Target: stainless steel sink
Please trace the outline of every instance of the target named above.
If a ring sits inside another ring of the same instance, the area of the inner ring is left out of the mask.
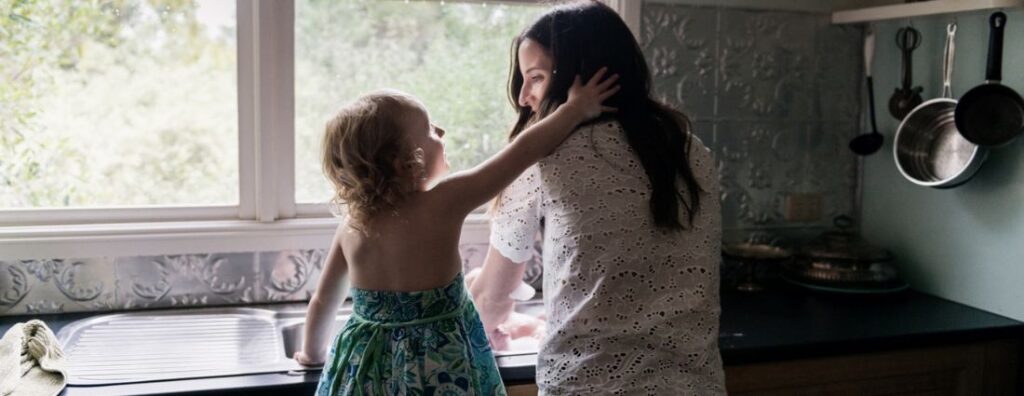
[[[304,338],[305,310],[295,310],[291,311],[280,312],[278,316],[280,323],[279,329],[282,339],[285,356],[290,359],[301,349]],[[347,307],[342,309],[336,317],[332,325],[331,336],[331,341],[333,341],[334,336],[338,333],[348,320],[351,314],[351,309]]]
[[[279,322],[274,311],[262,309],[240,308],[216,308],[212,309],[159,311],[104,315],[78,321],[62,328],[58,335],[69,360],[69,385],[93,385],[144,382],[160,380],[225,376],[245,374],[287,371],[302,368],[286,357],[282,347],[282,334],[278,329]]]
[[[320,370],[299,365],[290,358],[302,347],[305,306],[300,304],[265,306],[257,308],[221,308],[154,311],[104,315],[74,322],[61,329],[58,336],[69,359],[69,385],[101,385],[281,372],[297,372]],[[532,378],[537,351],[495,352],[498,364],[505,379]],[[516,311],[536,316],[543,312],[543,306],[539,300],[517,303]],[[338,312],[333,324],[332,335],[340,330],[352,313],[349,305]]]

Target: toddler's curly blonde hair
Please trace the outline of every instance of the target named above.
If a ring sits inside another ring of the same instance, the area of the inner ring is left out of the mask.
[[[422,104],[413,96],[396,90],[383,90],[364,95],[344,107],[327,123],[323,141],[323,172],[335,189],[331,202],[333,211],[337,214],[343,211],[347,213],[349,226],[366,234],[371,219],[381,213],[394,210],[417,187],[417,181],[424,177],[425,168],[421,150],[410,146],[407,136],[408,120],[417,112],[424,112]]]

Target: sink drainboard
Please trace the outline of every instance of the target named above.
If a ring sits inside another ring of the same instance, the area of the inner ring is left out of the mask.
[[[288,371],[297,365],[284,356],[280,332],[276,328],[273,312],[254,309],[224,309],[195,314],[177,313],[114,314],[77,322],[61,330],[59,337],[65,347],[69,362],[69,385],[91,385],[142,382],[171,379],[211,377],[264,372]]]
[[[103,315],[74,322],[62,328],[57,335],[68,357],[70,385],[89,386],[268,373],[319,371],[321,367],[303,367],[290,358],[301,347],[306,307],[300,309],[224,308],[184,309]],[[536,361],[536,351],[496,351],[496,359],[503,378],[510,380],[533,378],[533,366]],[[537,316],[543,308],[539,301],[517,303],[516,311]],[[340,330],[351,313],[351,307],[342,307],[332,325],[332,335]]]

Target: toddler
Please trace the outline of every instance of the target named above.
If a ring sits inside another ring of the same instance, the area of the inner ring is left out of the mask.
[[[458,244],[464,218],[511,183],[524,170],[554,150],[582,122],[597,117],[603,111],[614,111],[600,104],[617,91],[616,75],[602,81],[604,68],[583,85],[577,76],[566,102],[518,136],[502,150],[474,168],[443,177],[448,168],[444,147],[445,130],[431,123],[428,112],[415,97],[396,91],[382,91],[363,96],[341,110],[327,125],[323,143],[323,171],[336,190],[332,203],[344,205],[346,219],[338,228],[326,258],[319,284],[309,303],[303,349],[293,357],[302,365],[325,364],[316,395],[383,394],[426,394],[505,395],[505,391],[480,319],[464,287]],[[337,309],[346,295],[345,285],[350,283],[354,313],[326,350]]]

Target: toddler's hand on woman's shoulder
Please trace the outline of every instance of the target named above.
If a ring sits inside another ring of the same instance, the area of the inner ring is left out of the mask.
[[[563,106],[569,106],[577,111],[584,121],[598,117],[603,112],[615,112],[615,108],[601,105],[604,101],[616,93],[621,87],[615,84],[619,77],[617,74],[611,76],[606,79],[603,78],[608,71],[607,67],[602,67],[586,84],[582,84],[579,76],[576,76],[573,84],[569,91],[567,101]]]

